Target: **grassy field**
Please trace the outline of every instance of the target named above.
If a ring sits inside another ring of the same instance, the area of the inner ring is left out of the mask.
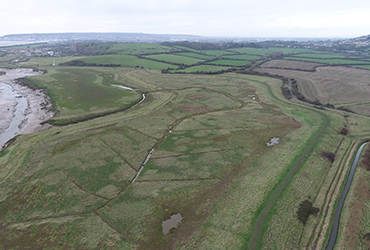
[[[326,59],[333,59],[331,58],[339,59],[337,58],[347,59],[362,58],[359,56],[350,56],[342,54],[328,54],[316,53],[313,53],[309,54],[298,54],[293,57],[302,58],[309,58]]]
[[[316,67],[321,65],[323,65],[318,63],[304,62],[300,61],[284,60],[271,60],[266,62],[261,65],[262,68],[278,68],[285,69],[304,70],[314,70],[315,68]]]
[[[312,52],[312,50],[306,49],[300,49],[280,48],[257,48],[243,47],[245,48],[230,49],[230,51],[234,51],[239,53],[243,53],[253,55],[260,55],[262,56],[269,55],[275,52],[282,52],[285,54],[311,52]]]
[[[219,65],[238,66],[243,66],[252,62],[250,61],[233,60],[221,59],[220,60],[216,60],[208,63],[208,64]]]
[[[127,55],[144,54],[159,53],[172,51],[173,49],[166,46],[162,46],[157,44],[153,44],[133,43],[126,43],[122,44],[115,44],[109,45],[109,47],[106,53],[123,54]]]
[[[87,63],[108,64],[117,64],[126,67],[144,67],[148,69],[157,70],[158,70],[170,67],[175,67],[177,66],[171,64],[159,62],[154,61],[145,59],[140,59],[134,56],[128,55],[104,55],[100,56],[94,56],[77,59]]]
[[[114,76],[117,80],[127,79],[126,83],[134,83],[146,90],[150,90],[152,86],[166,88],[166,92],[153,92],[151,101],[146,102],[129,112],[124,112],[61,128],[56,127],[35,135],[21,137],[1,155],[2,173],[3,178],[21,178],[21,183],[2,186],[2,209],[4,216],[3,222],[11,226],[11,233],[30,240],[23,244],[36,244],[37,236],[32,236],[30,228],[38,235],[45,231],[45,226],[50,229],[42,244],[51,245],[57,238],[61,248],[71,244],[71,232],[79,241],[73,246],[94,248],[107,245],[109,240],[116,247],[120,246],[145,248],[148,244],[160,247],[176,243],[181,237],[189,237],[201,224],[195,224],[208,218],[208,208],[242,172],[247,178],[243,183],[251,188],[249,171],[245,171],[247,162],[256,162],[260,155],[272,151],[264,144],[274,136],[283,138],[300,127],[300,123],[283,113],[264,96],[259,81],[270,81],[266,78],[239,75],[211,76],[189,76],[163,75],[152,72],[128,70]],[[161,235],[161,221],[177,211],[187,218],[170,237]],[[267,176],[262,176],[264,185],[271,186],[283,169],[279,163]],[[81,69],[59,68],[43,76],[46,82],[62,72],[70,74]],[[151,148],[156,149],[135,183],[130,184]],[[261,188],[253,207],[262,202],[267,190]],[[6,208],[5,203],[17,209],[18,213],[6,214]],[[83,68],[85,76],[96,75],[96,68],[89,69]],[[244,204],[235,203],[231,208],[244,213]],[[3,244],[10,246],[16,242],[10,239]],[[248,93],[258,94],[258,98],[249,98]],[[93,232],[100,232],[98,238],[91,237]],[[34,200],[30,203],[17,203],[23,200]],[[257,164],[246,169],[259,168]],[[242,244],[244,236],[237,240]],[[58,84],[50,88],[59,89]],[[14,161],[23,158],[27,161]],[[128,213],[116,213],[123,210]],[[231,218],[225,218],[225,224]],[[226,91],[230,85],[230,93]],[[148,89],[144,88],[146,81]]]
[[[361,64],[366,65],[370,63],[366,61],[353,60],[337,59],[327,59],[315,58],[297,57],[284,57],[284,59],[289,60],[295,60],[320,63],[326,64],[345,65]]]
[[[176,53],[176,55],[180,55],[196,58],[207,60],[214,58],[215,56],[210,55],[200,54],[192,52],[182,52],[180,53]]]
[[[204,60],[192,58],[184,56],[175,55],[171,54],[160,54],[158,55],[150,55],[145,57],[163,61],[165,61],[171,63],[181,63],[191,65],[191,64],[195,64],[198,62],[203,62]]]
[[[246,55],[228,55],[220,57],[223,59],[234,59],[250,61],[253,60],[260,60],[261,58],[260,56]]]
[[[286,77],[293,78],[297,80],[302,94],[310,100],[314,100],[318,99],[321,103],[342,104],[351,103],[366,102],[370,101],[369,96],[369,71],[344,67],[318,67],[315,72],[309,72],[275,69],[269,69],[265,68],[257,70],[261,72],[268,72],[271,74],[275,74],[282,75]]]
[[[205,71],[203,72],[216,72],[221,70],[225,70],[229,68],[229,67],[222,66],[206,65],[198,65],[200,66],[196,66],[188,67],[184,69],[175,70],[171,70],[168,72],[183,72],[188,73]]]
[[[316,244],[324,246],[331,216],[353,149],[359,140],[370,136],[370,119],[317,110],[285,99],[281,91],[282,80],[262,76],[231,73],[212,75],[188,74],[160,74],[164,64],[128,55],[167,52],[172,48],[158,45],[114,44],[108,49],[118,55],[57,58],[53,67],[49,58],[32,58],[22,66],[38,65],[48,73],[30,78],[35,85],[47,88],[59,113],[54,119],[58,120],[81,119],[92,114],[107,114],[102,117],[60,127],[55,126],[38,133],[18,136],[0,155],[0,247],[6,249],[223,249],[246,249],[255,239],[258,249],[299,249]],[[352,107],[363,108],[370,102],[367,87],[368,72],[364,70],[341,67],[318,67],[315,72],[304,72],[303,69],[311,69],[317,65],[307,62],[278,61],[272,60],[257,70],[297,79],[301,90],[306,97],[335,104],[346,103]],[[234,55],[229,58],[246,60],[279,51],[286,53],[309,53],[305,50],[273,48],[265,49],[244,48],[225,51],[202,51],[211,57],[238,52],[250,54]],[[187,52],[180,55],[164,54],[147,56],[162,60],[184,63],[208,59],[196,53]],[[116,67],[61,67],[58,63],[75,59],[88,63],[115,64],[132,67],[144,65],[147,69]],[[318,214],[309,216],[306,225],[298,219],[297,212],[300,204],[307,199],[320,209]],[[166,235],[162,233],[162,221],[180,212],[184,219]],[[229,68],[210,65],[197,65],[177,72],[217,71]],[[363,212],[364,223],[356,227],[362,236],[368,232],[368,213]],[[261,213],[265,207],[270,207],[261,225],[262,231],[255,235]],[[335,162],[330,162],[321,155],[322,151],[335,153]],[[144,92],[146,98],[142,103],[128,110],[115,112],[131,105],[142,98]],[[270,147],[266,144],[274,137],[280,138],[279,144]],[[343,213],[348,224],[352,209],[350,205]],[[126,90],[111,86],[111,84],[126,86],[140,91]],[[350,131],[346,137],[339,133],[344,126]],[[366,246],[362,240],[356,238],[354,246]],[[349,242],[341,241],[338,249],[345,249]],[[245,63],[247,61],[220,59],[224,61]],[[368,201],[360,203],[366,209]],[[362,183],[358,176],[357,186]]]
[[[114,71],[110,69],[100,68],[79,68],[56,67],[52,68],[47,68],[48,74],[29,78],[41,87],[50,89],[50,94],[57,110],[59,110],[59,114],[52,119],[56,120],[60,120],[72,118],[80,119],[91,114],[98,114],[106,112],[110,112],[128,107],[134,103],[141,99],[141,94],[136,91],[126,90],[111,86],[111,84],[120,84],[115,81],[113,77]]]

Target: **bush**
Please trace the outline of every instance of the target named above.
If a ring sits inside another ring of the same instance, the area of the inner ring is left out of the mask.
[[[340,132],[340,134],[344,135],[348,134],[348,129],[346,128],[342,128]]]
[[[370,171],[370,147],[368,143],[368,146],[366,148],[364,154],[363,152],[363,157],[361,163],[360,162],[361,167],[365,168],[365,169]]]
[[[335,158],[335,154],[331,152],[323,151],[319,153],[321,154],[320,155],[328,160],[332,163],[334,162]]]
[[[305,225],[307,221],[310,214],[314,214],[315,215],[319,212],[319,208],[317,208],[313,207],[311,202],[306,199],[299,205],[299,208],[297,212],[297,216],[300,221]]]

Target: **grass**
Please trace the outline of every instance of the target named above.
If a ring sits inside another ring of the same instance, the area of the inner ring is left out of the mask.
[[[315,58],[297,57],[284,57],[284,59],[289,60],[297,60],[311,62],[322,63],[326,64],[345,65],[362,64],[367,65],[365,64],[369,64],[369,62],[356,60],[334,59],[327,59]]]
[[[255,60],[260,60],[261,58],[260,56],[246,55],[228,55],[220,57],[223,59],[231,59],[244,60],[248,61]]]
[[[329,103],[334,104],[340,103],[344,104],[346,103],[369,102],[369,96],[367,86],[368,78],[369,74],[367,71],[358,69],[343,67],[321,67],[316,69],[316,72],[311,72],[297,71],[278,69],[257,69],[261,72],[268,72],[273,75],[278,74],[289,78],[293,78],[297,80],[301,92],[307,99],[314,100],[318,99],[323,104]]]
[[[187,52],[182,52],[180,53],[176,53],[176,55],[181,55],[189,57],[197,58],[207,60],[209,60],[215,57],[211,55],[199,54],[201,53]]]
[[[94,56],[82,58],[78,59],[86,63],[109,64],[115,64],[120,65],[124,67],[143,67],[149,69],[155,70],[159,70],[164,69],[170,67],[175,67],[174,65],[166,63],[158,62],[153,61],[145,59],[140,59],[135,56],[127,55],[105,55],[101,56]]]
[[[121,54],[129,55],[140,54],[148,54],[155,53],[168,52],[172,50],[174,50],[173,49],[166,46],[162,46],[157,44],[153,44],[133,43],[125,43],[121,44],[111,44],[106,52],[106,53]]]
[[[286,69],[305,70],[311,70],[311,71],[315,69],[315,67],[322,65],[321,64],[309,62],[296,61],[288,60],[271,60],[262,64],[261,67],[266,68],[277,68]]]
[[[77,67],[43,66],[47,74],[30,78],[37,86],[47,88],[61,114],[54,119],[80,118],[90,114],[99,114],[127,106],[141,97],[141,93],[110,87],[111,83],[132,87],[146,93],[146,100],[132,109],[62,127],[53,127],[39,133],[18,136],[13,144],[0,154],[0,247],[9,249],[30,246],[36,248],[141,249],[246,249],[261,212],[283,182],[283,188],[266,217],[257,247],[282,249],[304,247],[316,228],[331,212],[325,208],[336,196],[327,193],[335,186],[349,153],[346,149],[352,145],[352,136],[369,136],[369,121],[359,117],[346,117],[326,111],[329,125],[315,145],[315,138],[323,123],[323,119],[317,111],[286,101],[280,90],[281,80],[261,76],[230,73],[219,75],[163,74],[154,70],[117,67]],[[358,74],[358,69],[325,67],[309,73],[291,70],[262,69],[274,74],[290,76],[312,87],[304,89],[307,95],[317,90],[326,98],[334,95],[336,103],[345,99],[338,93],[346,89],[348,103],[355,97],[363,101],[369,95],[356,89],[367,78],[367,74]],[[120,55],[111,55],[77,58],[101,64],[126,63],[134,67],[137,61],[151,61],[123,54],[167,52],[169,48],[158,45],[111,45],[109,50]],[[305,227],[298,219],[296,213],[300,204],[306,199],[321,209],[317,217],[309,216]],[[162,234],[161,222],[176,213],[180,213],[185,219],[167,235]],[[274,48],[264,49],[242,48],[234,51],[256,55],[278,51],[289,53],[299,50]],[[228,68],[209,65],[201,65],[184,69],[185,72],[210,71],[214,72]],[[156,55],[153,57],[180,61],[198,54],[188,52],[181,55]],[[336,152],[336,158],[332,165],[320,155],[321,151]],[[30,59],[29,64],[50,65],[49,58]],[[203,51],[211,57],[236,52],[226,51]],[[267,147],[266,142],[277,136],[282,141],[274,147]],[[338,132],[345,123],[350,132],[345,138]],[[235,55],[234,59],[255,58],[249,55]],[[284,179],[298,165],[296,174]],[[145,165],[135,182],[131,182]]]
[[[251,63],[251,61],[246,61],[232,60],[223,59],[219,60],[216,60],[208,63],[208,64],[219,65],[236,66],[243,66],[247,64]]]
[[[313,53],[311,54],[298,54],[293,57],[301,58],[301,57],[305,58],[305,57],[309,58],[326,59],[330,59],[334,58],[338,59],[339,58],[346,59],[350,57],[348,55],[332,54],[325,54],[317,53]],[[351,58],[353,58],[352,55]]]
[[[229,67],[220,66],[206,65],[198,65],[200,66],[196,66],[188,67],[184,69],[175,70],[171,70],[168,72],[183,72],[188,73],[205,72],[215,72],[228,69]]]
[[[243,53],[253,55],[259,55],[263,56],[271,54],[275,52],[283,52],[284,54],[297,53],[311,52],[312,50],[307,49],[303,49],[283,48],[257,48],[243,47],[245,48],[231,49],[230,50],[230,51],[234,51],[239,53]]]
[[[229,183],[243,167],[244,159],[255,159],[256,155],[268,149],[264,143],[277,133],[283,137],[289,130],[287,126],[280,125],[275,121],[289,118],[269,106],[253,106],[253,99],[246,99],[251,106],[242,110],[240,101],[236,101],[237,97],[246,86],[242,84],[234,85],[242,80],[230,75],[224,77],[208,76],[178,76],[155,74],[144,71],[128,71],[121,76],[130,76],[129,81],[146,86],[142,81],[148,81],[155,86],[165,88],[174,87],[171,101],[160,107],[153,105],[165,95],[160,92],[152,94],[152,101],[145,103],[132,112],[121,113],[61,128],[53,128],[36,135],[21,137],[0,160],[11,171],[5,172],[9,176],[27,176],[33,180],[40,180],[36,189],[22,200],[34,199],[33,203],[19,207],[21,213],[8,214],[6,221],[13,224],[22,222],[22,218],[30,218],[37,222],[47,217],[58,218],[65,215],[72,216],[84,215],[83,223],[89,223],[89,230],[98,226],[100,219],[91,215],[97,214],[125,237],[114,244],[145,244],[150,241],[159,246],[164,244],[156,240],[160,230],[160,224],[154,227],[149,226],[156,221],[166,218],[177,209],[185,218],[186,235],[194,230],[191,221],[203,220],[208,217],[204,209],[225,190],[224,182]],[[96,68],[56,68],[43,76],[46,84],[63,72],[73,76],[75,71],[82,70],[85,77],[94,76],[96,81]],[[80,241],[91,246],[105,244],[103,238],[81,238],[85,233],[74,218],[62,232],[68,232],[73,226]],[[176,127],[169,137],[163,139],[169,124],[173,124],[175,115],[180,119],[189,115],[200,120],[201,124],[196,126],[192,125],[186,129],[185,120]],[[129,184],[142,164],[147,153],[153,147],[157,147],[134,186]],[[206,114],[183,111],[185,105],[199,105],[207,107]],[[174,193],[181,191],[180,197],[186,197],[188,204],[174,202],[179,200]],[[225,83],[238,89],[230,88],[231,93],[225,92],[227,88],[222,89],[218,83]],[[34,187],[33,182],[26,185],[23,194],[27,194]],[[240,123],[241,128],[230,128],[230,119],[234,119],[236,124]],[[3,193],[6,197],[17,198],[10,191]],[[21,166],[13,157],[25,159]],[[214,79],[215,91],[209,84],[209,79]],[[152,191],[147,194],[147,186],[152,182]],[[253,127],[255,124],[265,124],[268,118],[269,125]],[[61,204],[54,211],[51,204]],[[202,209],[200,214],[193,213],[194,209]],[[107,69],[103,69],[107,77],[111,79]],[[185,84],[197,88],[184,89]],[[51,89],[58,89],[59,85],[50,85]],[[4,190],[11,190],[17,186],[8,186]],[[161,210],[162,206],[168,206],[168,210]],[[163,157],[167,152],[173,156]],[[211,131],[204,133],[203,127]],[[148,215],[153,215],[154,220],[149,219]],[[60,236],[68,243],[68,238]],[[211,119],[220,119],[217,123]],[[44,171],[44,166],[48,166],[48,170]],[[116,213],[123,210],[128,213]],[[247,122],[244,126],[241,119]],[[244,81],[252,80],[247,77]],[[173,79],[177,79],[174,85]]]
[[[184,56],[175,55],[171,54],[161,54],[159,55],[150,55],[145,57],[163,61],[165,61],[170,63],[187,64],[187,65],[196,64],[197,62],[201,62],[204,60],[192,58]]]
[[[112,111],[122,108],[128,107],[141,98],[141,94],[135,91],[125,90],[110,86],[110,84],[119,84],[111,77],[113,73],[107,69],[89,68],[80,69],[80,68],[57,67],[48,69],[48,74],[29,78],[39,86],[50,89],[50,93],[55,106],[61,113],[53,119],[55,120],[60,119],[83,118],[88,114],[96,115],[103,112]]]

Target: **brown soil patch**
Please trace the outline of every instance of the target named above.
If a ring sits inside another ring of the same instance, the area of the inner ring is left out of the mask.
[[[194,113],[201,113],[213,111],[208,107],[206,106],[199,106],[187,105],[183,105],[179,107],[181,108],[181,110],[185,112]]]

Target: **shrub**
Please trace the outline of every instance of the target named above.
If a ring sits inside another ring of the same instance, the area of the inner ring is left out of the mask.
[[[334,162],[335,158],[335,154],[331,152],[323,151],[319,153],[321,154],[320,155],[328,160],[332,163]]]
[[[348,129],[346,128],[342,128],[340,132],[340,134],[345,135],[348,133]]]
[[[299,205],[299,208],[297,212],[297,216],[300,221],[305,225],[307,221],[310,214],[314,214],[315,215],[319,212],[319,208],[317,208],[313,207],[311,202],[306,199]]]
[[[369,144],[366,148],[364,154],[363,152],[363,157],[361,163],[360,162],[361,167],[365,168],[366,170],[370,170],[370,148]]]

